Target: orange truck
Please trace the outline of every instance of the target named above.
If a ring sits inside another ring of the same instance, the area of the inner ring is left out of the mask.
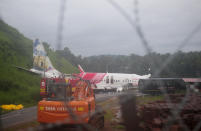
[[[94,127],[96,128],[100,128],[104,127],[104,117],[103,113],[100,108],[97,107],[95,102],[95,98],[93,90],[93,86],[89,81],[74,79],[74,80],[72,85],[72,80],[68,80],[61,78],[47,78],[41,80],[41,91],[44,98],[38,103],[38,122],[44,124],[51,124],[58,123],[68,125],[85,124],[89,124]]]

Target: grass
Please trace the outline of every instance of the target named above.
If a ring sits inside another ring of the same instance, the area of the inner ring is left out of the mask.
[[[111,109],[106,110],[106,113],[104,115],[105,119],[109,121],[111,121],[113,117],[114,117]]]
[[[145,95],[147,96],[141,96],[137,97],[137,104],[141,105],[151,102],[160,100],[164,100],[165,97],[163,95],[159,95],[155,96]]]
[[[1,73],[0,78],[0,105],[7,104],[14,104],[16,105],[21,104],[25,107],[29,107],[35,105],[40,99],[40,76],[33,75],[29,73],[22,71],[20,71],[11,66],[3,67],[0,63],[0,69]],[[11,111],[9,111],[3,110],[2,112],[3,114],[9,112]]]
[[[113,109],[119,105],[118,103],[118,99],[116,98],[112,98],[110,99],[105,101],[98,104],[100,105],[104,108],[105,106],[105,109],[106,107],[104,116],[106,123],[110,123],[108,124],[113,126],[111,126],[112,128],[110,129],[115,130],[125,130],[125,126],[117,123],[116,122],[112,122],[113,120],[114,117],[115,119],[115,114],[116,110],[115,112],[116,109]]]
[[[123,125],[117,124],[119,125],[115,125],[114,128],[117,129],[125,129],[125,126]]]
[[[111,106],[115,104],[117,100],[115,98],[115,101],[112,97],[111,99],[104,101],[100,103],[97,104],[100,105],[105,111],[105,115],[104,113],[105,120],[111,121],[114,116],[113,111],[112,113],[112,108],[109,108],[108,107],[109,104],[109,107],[113,107],[114,106]],[[104,109],[105,108],[107,109]]]
[[[33,58],[33,53],[32,40],[29,39],[25,37],[19,32],[14,28],[10,26],[1,20],[0,21],[0,105],[7,104],[21,104],[25,107],[29,107],[35,105],[40,99],[40,76],[29,73],[28,72],[16,69],[14,66],[24,67],[24,68],[28,69],[32,68]],[[53,59],[52,64],[59,68],[58,70],[68,73],[72,73],[77,71],[78,69],[76,68],[70,63],[65,59],[60,57],[53,49],[49,54],[50,54],[51,60]],[[3,111],[4,114],[8,111]]]

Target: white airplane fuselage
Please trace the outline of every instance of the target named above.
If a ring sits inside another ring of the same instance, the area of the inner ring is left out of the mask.
[[[124,88],[129,86],[136,87],[138,86],[138,83],[139,79],[147,79],[151,76],[150,74],[141,76],[136,74],[132,74],[114,73],[94,73],[84,72],[82,68],[81,67],[79,77],[83,78],[84,80],[88,80],[92,83],[96,84],[97,88],[95,89],[106,89],[104,90],[111,89],[115,89],[119,88],[124,89]]]
[[[103,79],[98,83],[96,84],[97,88],[102,89],[107,89],[118,88],[122,87],[127,86],[137,87],[138,85],[139,78],[140,79],[145,79],[150,77],[148,76],[141,76],[134,74],[130,74],[114,73],[107,73]]]

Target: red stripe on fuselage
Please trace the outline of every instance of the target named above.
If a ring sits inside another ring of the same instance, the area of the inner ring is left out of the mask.
[[[101,81],[104,77],[106,74],[107,73],[89,73],[85,72],[87,73],[83,72],[79,74],[80,77],[85,80],[88,80],[92,83],[96,84],[100,82],[101,82]]]

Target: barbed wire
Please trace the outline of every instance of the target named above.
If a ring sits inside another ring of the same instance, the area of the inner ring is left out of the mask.
[[[129,13],[126,13],[126,12],[118,3],[113,0],[107,0],[119,13],[123,16],[132,27],[136,32],[140,39],[142,44],[144,47],[147,53],[151,53],[152,51],[152,50],[147,40],[143,31],[142,30],[140,22],[140,18],[138,12],[139,14],[138,7],[138,1],[136,0],[134,2],[134,7],[135,21],[131,18],[132,17],[127,14]]]
[[[183,40],[175,51],[176,52],[182,49],[188,44],[189,44],[189,43],[192,39],[201,29],[201,22],[191,31],[192,32],[183,39],[185,40]],[[169,56],[167,60],[163,63],[162,64],[158,70],[153,74],[156,75],[161,74],[159,73],[163,71],[162,70],[173,60],[175,56],[174,55],[170,55],[172,56]]]
[[[57,47],[56,45],[57,50],[60,50],[62,47],[62,43],[63,35],[62,35],[64,27],[64,21],[66,6],[66,0],[60,0],[60,9],[58,21],[57,35],[55,36],[57,36],[56,43]]]
[[[137,0],[133,0],[134,5],[134,9],[133,12],[135,16],[135,20],[132,19],[126,12],[122,7],[113,0],[106,0],[127,20],[127,21],[137,33],[141,41],[141,42],[145,49],[148,54],[152,52],[152,49],[147,39],[146,39],[144,31],[142,29],[142,25],[140,24],[139,7],[139,1]],[[61,4],[60,5],[60,10],[58,20],[57,39],[57,49],[60,50],[62,46],[62,35],[64,27],[64,20],[66,5],[66,0],[60,0]],[[171,110],[172,115],[169,116],[168,120],[171,121],[172,121],[179,117],[179,124],[183,126],[185,130],[189,130],[188,128],[183,122],[179,115],[188,98],[190,93],[189,90],[186,90],[186,94],[184,98],[180,104],[175,109]],[[177,50],[184,48],[197,33],[201,28],[201,22],[184,40],[178,47]],[[174,57],[175,56],[170,56],[154,74],[155,76],[159,75],[162,70],[171,62]],[[75,116],[77,115],[73,113],[71,108],[68,104],[68,103],[67,99],[64,103],[65,107],[69,110],[68,111],[74,120],[78,119],[82,119],[80,118],[87,114],[83,114],[83,116]],[[171,101],[166,90],[162,90],[162,92],[168,102],[171,103]],[[130,99],[130,97],[121,97],[121,103],[124,103]],[[94,130],[94,128],[89,125],[82,125],[84,126],[88,129],[90,130]],[[111,106],[112,105],[107,105],[102,109],[106,110],[110,108]],[[47,128],[46,127],[40,126],[36,129],[42,130]],[[195,130],[199,130],[201,126],[201,122],[198,126],[195,127]],[[48,124],[47,126],[48,128],[52,128],[53,126],[53,124]],[[164,127],[163,130],[167,130],[170,128],[168,127]],[[59,127],[61,123],[58,122],[59,123],[55,125]],[[70,121],[68,120],[70,119],[66,119],[66,122]],[[82,130],[80,127],[78,130]]]
[[[113,0],[106,0],[127,20],[127,21],[137,33],[141,41],[141,42],[145,49],[148,54],[152,52],[152,50],[145,36],[145,34],[142,29],[142,27],[140,23],[139,10],[139,2],[140,1],[136,0],[133,1],[134,5],[134,10],[133,10],[135,17],[135,21],[130,17],[122,7]],[[189,90],[187,90],[187,92],[184,98],[177,108],[171,110],[172,115],[168,117],[168,121],[173,121],[177,118],[179,118],[179,124],[184,127],[185,130],[189,130],[188,128],[183,122],[179,115],[189,96]],[[58,32],[58,39],[57,45],[58,43],[58,49],[60,49],[61,48],[62,32],[63,25],[64,15],[65,6],[62,6],[61,8]],[[177,50],[179,50],[186,46],[189,42],[200,29],[201,27],[201,22],[184,40],[178,47]],[[171,62],[174,57],[175,56],[170,56],[160,67],[155,73],[154,71],[154,76],[158,76],[161,72],[168,64],[170,62]],[[171,101],[166,91],[164,90],[162,90],[163,96],[164,94],[166,99],[170,104],[171,102]],[[172,123],[168,123],[163,129],[163,130],[167,130],[169,129],[169,125],[167,125]],[[129,99],[126,97],[121,99],[123,100],[121,101],[125,102]],[[200,125],[198,125],[195,129],[195,130],[199,130]],[[108,106],[104,109],[110,108],[110,106]],[[65,0],[63,0],[63,3],[65,3]],[[66,104],[67,106],[67,103]]]

